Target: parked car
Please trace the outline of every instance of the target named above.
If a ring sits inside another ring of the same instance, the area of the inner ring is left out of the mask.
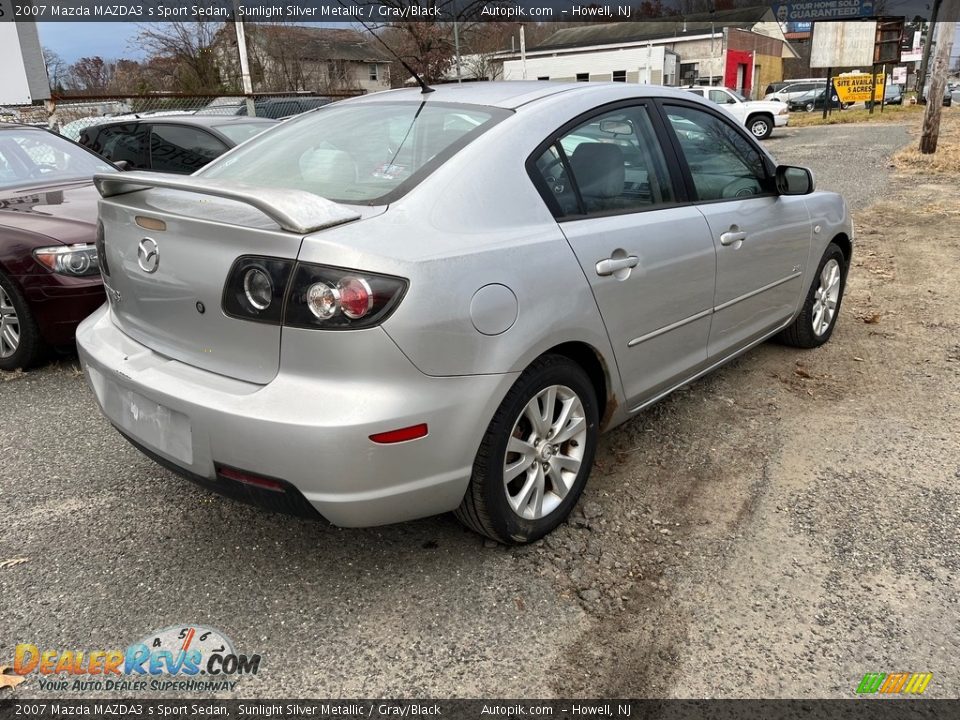
[[[695,87],[683,88],[688,92],[698,95],[720,105],[744,125],[757,139],[766,139],[772,134],[775,127],[786,127],[789,122],[789,111],[787,105],[781,102],[751,101],[739,93],[728,88],[709,86],[711,87]]]
[[[7,370],[30,367],[41,360],[49,348],[72,343],[75,328],[83,318],[104,302],[104,292],[97,264],[95,241],[98,195],[92,180],[94,173],[113,173],[116,167],[82,147],[47,130],[23,125],[0,124],[0,369]]]
[[[79,142],[85,146],[114,162],[123,161],[128,168],[187,174],[194,172],[233,147],[276,125],[277,121],[264,118],[246,118],[210,115],[204,116],[184,116],[141,119],[99,124],[81,131]]]
[[[943,95],[942,99],[942,103],[944,107],[951,107],[953,99],[953,95],[949,88],[945,86]],[[927,98],[929,94],[931,89],[928,84],[924,89],[923,98]]]
[[[261,98],[255,101],[254,113],[258,117],[276,119],[286,118],[324,106],[332,102],[333,98],[314,96],[290,96],[282,97]],[[246,99],[231,97],[229,98],[219,98],[206,107],[197,112],[201,115],[208,114],[248,116],[248,109]]]
[[[900,86],[895,84],[886,84],[884,91],[884,105],[903,105],[903,98]],[[864,103],[867,109],[868,109],[875,104],[871,100]],[[880,103],[876,103],[878,106]]]
[[[818,90],[811,91],[792,100],[788,104],[790,111],[800,111],[811,112],[818,109],[822,110],[824,106],[826,94],[827,94],[825,87]],[[831,108],[839,110],[844,108],[837,95],[833,94],[831,100]]]
[[[818,79],[820,80],[802,81],[792,83],[767,94],[762,98],[766,101],[775,101],[787,103],[792,100],[798,97],[814,91],[823,90],[826,86],[826,79]]]
[[[440,86],[427,95],[411,88],[357,98],[283,123],[189,177],[136,172],[97,176],[103,226],[101,263],[110,301],[77,331],[81,360],[101,409],[124,436],[156,461],[199,483],[235,497],[346,526],[376,525],[454,511],[466,525],[502,543],[526,543],[546,534],[568,515],[587,482],[600,432],[616,426],[680,387],[772,336],[800,348],[817,347],[831,338],[853,249],[851,218],[840,195],[814,191],[811,172],[776,164],[749,131],[719,107],[687,92],[652,85],[491,82]]]

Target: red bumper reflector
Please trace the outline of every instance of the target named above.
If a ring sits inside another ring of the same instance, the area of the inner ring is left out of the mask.
[[[386,432],[374,434],[369,436],[373,442],[381,444],[386,444],[397,443],[417,439],[428,435],[428,427],[426,423],[416,425]]]
[[[281,482],[249,473],[225,466],[217,466],[217,474],[223,478],[263,489],[279,492],[285,492],[285,487]]]

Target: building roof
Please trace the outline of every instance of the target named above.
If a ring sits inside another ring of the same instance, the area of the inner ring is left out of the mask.
[[[337,60],[361,62],[389,62],[394,59],[383,49],[363,34],[351,29],[292,26],[282,26],[262,24],[248,30],[248,35],[261,34],[267,39],[280,41],[296,52],[300,59],[308,61],[318,61]],[[233,42],[232,33],[225,35]]]
[[[529,49],[536,51],[600,45],[611,45],[685,37],[719,31],[725,26],[742,26],[747,29],[760,22],[769,22],[777,20],[769,6],[753,7],[694,14],[641,22],[592,23],[557,31],[542,43]]]

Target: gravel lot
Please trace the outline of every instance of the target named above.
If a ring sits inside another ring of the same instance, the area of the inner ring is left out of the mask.
[[[115,648],[169,625],[198,622],[223,630],[242,652],[263,654],[261,673],[236,687],[241,697],[417,696],[850,697],[864,672],[934,672],[927,696],[957,696],[960,546],[960,335],[958,267],[960,248],[956,179],[891,177],[888,156],[910,138],[901,125],[787,129],[768,141],[778,159],[812,166],[822,188],[844,191],[858,217],[855,264],[837,333],[820,351],[804,352],[768,344],[680,392],[604,438],[594,475],[574,519],[541,544],[517,549],[491,547],[447,517],[369,530],[343,530],[265,513],[205,492],[159,468],[127,445],[101,417],[72,357],[27,374],[0,374],[0,559],[27,558],[22,564],[0,570],[0,665],[20,641],[51,648]],[[18,697],[44,696],[34,676],[15,690]]]

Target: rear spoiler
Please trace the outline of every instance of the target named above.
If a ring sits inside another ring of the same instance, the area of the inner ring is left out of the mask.
[[[170,174],[169,173],[135,172],[101,173],[94,175],[94,183],[103,198],[154,188],[170,189],[218,197],[243,203],[257,209],[274,221],[284,230],[300,234],[309,233],[355,220],[361,217],[355,210],[312,193],[300,190],[264,188],[239,183]]]

